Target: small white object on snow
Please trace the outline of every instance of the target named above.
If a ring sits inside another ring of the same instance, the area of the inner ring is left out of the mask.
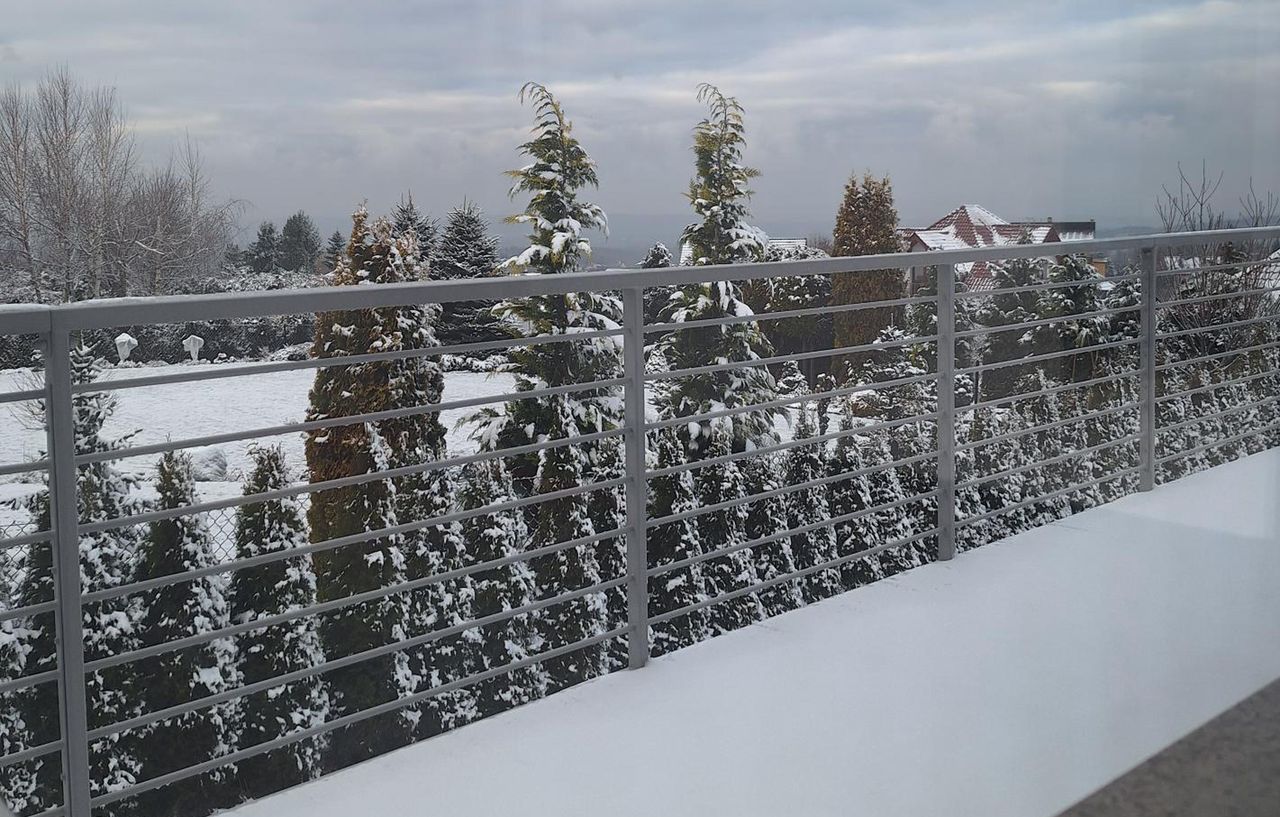
[[[119,361],[124,362],[129,358],[131,353],[138,345],[138,341],[126,332],[123,332],[114,339]]]
[[[228,459],[226,453],[221,447],[213,446],[194,448],[190,451],[194,480],[201,482],[223,482],[229,480],[228,471]]]
[[[201,350],[205,342],[203,338],[197,335],[193,334],[184,339],[182,344],[185,351],[187,351],[192,362],[198,361]]]

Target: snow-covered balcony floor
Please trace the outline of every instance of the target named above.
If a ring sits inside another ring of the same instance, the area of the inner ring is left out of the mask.
[[[643,671],[620,673],[235,810],[237,817],[353,817],[357,815],[731,815],[958,815],[1050,817],[1280,675],[1280,455],[1280,450],[1260,454],[907,574],[654,661]]]

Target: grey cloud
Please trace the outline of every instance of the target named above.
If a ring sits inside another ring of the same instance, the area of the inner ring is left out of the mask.
[[[198,139],[224,193],[252,201],[246,222],[306,208],[331,229],[366,196],[375,209],[387,209],[406,189],[437,213],[468,195],[496,216],[510,211],[501,170],[514,166],[531,117],[514,99],[519,84],[534,78],[556,89],[601,170],[599,201],[611,212],[615,245],[666,239],[686,219],[690,128],[701,114],[692,92],[697,81],[715,81],[748,107],[749,162],[763,170],[753,207],[762,226],[775,233],[827,229],[844,179],[852,169],[891,173],[905,221],[926,220],[963,201],[977,201],[1008,216],[1094,217],[1111,225],[1152,222],[1151,199],[1179,162],[1207,160],[1227,172],[1227,200],[1248,183],[1280,190],[1280,105],[1273,91],[1280,79],[1280,15],[1267,0],[1117,3],[1094,0],[989,3],[720,0],[702,3],[553,0],[538,2],[271,2],[167,3],[149,0],[105,4],[85,1],[39,5],[10,25],[0,46],[0,78],[31,82],[51,64],[66,64],[86,81],[116,84],[137,121],[145,149],[158,159],[185,130]]]

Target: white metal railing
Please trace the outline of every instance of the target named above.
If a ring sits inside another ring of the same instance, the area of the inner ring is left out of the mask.
[[[18,677],[0,679],[0,696],[55,686],[58,733],[0,755],[0,770],[57,758],[64,799],[41,813],[82,817],[117,802],[597,645],[625,641],[628,666],[639,668],[649,659],[653,627],[906,549],[923,548],[940,561],[953,558],[966,529],[1110,485],[1154,489],[1161,465],[1237,443],[1269,445],[1280,441],[1277,311],[1266,305],[1280,287],[1252,285],[1237,292],[1160,298],[1160,281],[1259,266],[1259,260],[1175,270],[1156,269],[1160,248],[1280,239],[1280,227],[1075,242],[1061,248],[1074,253],[1137,251],[1138,271],[1087,282],[1039,282],[1036,292],[1133,282],[1141,294],[1138,304],[1037,318],[1008,325],[958,327],[958,308],[1024,289],[957,291],[956,264],[1044,257],[1041,245],[712,267],[690,267],[303,290],[95,301],[60,306],[0,307],[0,335],[37,335],[44,350],[44,385],[0,394],[0,404],[41,403],[49,454],[23,462],[0,463],[0,477],[46,474],[51,511],[45,530],[27,528],[0,540],[0,552],[50,550],[53,591],[49,598],[0,610],[0,623],[53,618],[57,661]],[[96,451],[77,450],[75,396],[449,354],[468,354],[616,337],[622,345],[622,372],[607,379],[208,434]],[[521,400],[536,400],[610,389],[623,391],[622,423],[615,428],[466,454],[104,519],[79,519],[76,475],[86,466],[210,445],[258,440]],[[116,602],[207,576],[222,576],[500,512],[521,512],[554,499],[620,491],[625,505],[625,525],[274,614],[111,655],[86,656],[84,623],[87,606]],[[199,568],[94,589],[81,587],[81,537],[171,520],[572,447],[620,441],[623,471],[616,477],[326,539],[256,556],[228,558]],[[71,361],[75,333],[119,327],[587,292],[621,292],[623,319],[620,328],[427,348],[208,368],[175,367],[161,374],[74,383]],[[472,577],[492,570],[607,544],[625,539],[623,574],[427,632],[421,632],[291,672],[91,727],[85,679],[187,649]],[[110,788],[95,780],[91,746],[120,734],[458,636],[610,591],[626,591],[625,616],[586,638],[447,681],[162,774]],[[936,308],[936,334],[675,369],[646,370],[646,337],[693,329],[827,316],[887,307]],[[687,322],[644,323],[644,290],[714,281],[831,275],[924,266],[937,269],[937,293],[868,303],[824,305]],[[748,405],[719,407],[698,414],[650,418],[646,406],[653,385],[741,369],[918,347],[936,348],[934,370],[880,381],[844,383]],[[932,401],[904,417],[879,418],[749,449],[667,464],[650,461],[648,435],[685,425],[917,386],[927,389]],[[696,476],[705,469],[819,446],[825,451],[922,425],[936,428],[930,450],[897,452],[884,460],[654,517],[648,509],[654,480]],[[863,478],[906,469],[929,476],[915,493],[736,542],[720,543],[665,563],[654,563],[646,538],[657,529],[774,500],[788,501]],[[669,609],[652,610],[651,581],[728,557],[755,558],[766,547],[818,532],[842,530],[895,509],[912,509],[913,528],[882,542],[840,542],[820,560]],[[1073,320],[1105,319],[1137,312],[1137,335],[1007,359],[957,359],[958,344]],[[1112,356],[1131,365],[1099,376],[1027,391],[957,401],[958,389],[996,370],[1025,370],[1087,354]],[[1104,473],[1071,474],[1009,504],[990,509],[971,500],[984,486],[1137,444],[1137,456]],[[1009,430],[978,435],[979,417],[1058,395],[1114,387],[1133,395],[1070,416],[1031,421]],[[1119,435],[1017,463],[1017,446],[1058,430],[1106,420],[1121,422]],[[1260,298],[1263,311],[1242,318],[1160,331],[1160,310],[1214,305],[1236,298]],[[1255,415],[1255,426],[1193,445],[1160,444],[1160,436],[1246,413]],[[1222,377],[1172,390],[1160,381],[1180,367],[1250,359],[1264,355],[1261,371],[1221,368]],[[1160,410],[1226,389],[1245,388],[1252,397],[1240,405],[1160,422]],[[1188,358],[1161,354],[1161,344],[1233,331],[1240,345]],[[982,473],[974,458],[1002,451],[1016,461],[994,472]]]

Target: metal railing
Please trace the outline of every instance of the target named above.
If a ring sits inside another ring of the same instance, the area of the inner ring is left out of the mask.
[[[49,597],[0,609],[0,623],[53,617],[54,659],[0,682],[0,696],[54,685],[58,697],[57,731],[0,756],[0,769],[58,759],[64,799],[41,814],[80,817],[123,800],[606,642],[626,641],[626,665],[641,668],[651,655],[653,628],[727,603],[835,573],[904,549],[919,554],[914,562],[951,559],[974,528],[1030,509],[1068,507],[1090,491],[1106,500],[1130,489],[1153,490],[1165,465],[1231,445],[1267,446],[1280,442],[1280,379],[1273,366],[1280,343],[1272,301],[1278,287],[1251,284],[1237,292],[1160,298],[1162,280],[1266,266],[1258,261],[1158,270],[1161,248],[1280,240],[1280,228],[1267,228],[1073,242],[1052,249],[1070,253],[1137,252],[1137,271],[1089,281],[1041,282],[1022,290],[966,291],[956,283],[955,265],[1043,258],[1043,245],[709,267],[689,267],[285,291],[94,301],[54,307],[0,307],[0,336],[37,335],[44,350],[43,382],[0,394],[0,404],[42,406],[47,455],[0,464],[0,476],[47,480],[48,519],[41,525],[34,518],[0,529],[0,553],[49,551],[53,590]],[[78,517],[77,473],[88,466],[205,446],[259,440],[510,402],[620,389],[624,399],[617,427],[229,497],[87,521]],[[249,428],[93,451],[77,451],[75,397],[447,354],[462,355],[599,339],[620,341],[622,369],[615,377]],[[86,656],[84,624],[87,606],[118,601],[203,577],[220,576],[491,514],[528,511],[550,500],[621,491],[625,525],[266,616],[111,655]],[[212,514],[250,505],[580,446],[621,442],[621,476],[327,539],[250,557],[234,554],[201,568],[95,588],[82,587],[81,538],[164,520]],[[163,373],[75,383],[70,361],[76,333],[116,327],[555,295],[586,291],[621,293],[622,322],[615,328],[438,347],[214,367],[171,367]],[[312,666],[91,727],[86,680],[105,671],[309,617],[318,617],[514,565],[625,540],[624,572],[583,587],[563,587],[525,604],[321,661]],[[577,641],[500,664],[163,774],[106,789],[94,777],[90,746],[116,735],[611,591],[626,591],[625,619]],[[656,371],[645,357],[648,337],[694,329],[828,317],[887,307],[923,309],[936,316],[934,334]],[[683,322],[645,322],[645,290],[725,280],[763,280],[851,274],[914,267],[936,269],[936,293],[856,304],[820,305]],[[694,414],[651,416],[650,393],[664,383],[798,361],[826,361],[932,347],[932,370],[878,380],[853,380],[747,405],[725,405]],[[874,416],[802,437],[780,436],[768,444],[667,464],[652,462],[650,438],[658,432],[755,413],[829,404],[916,387],[929,399],[901,417]],[[786,501],[890,472],[922,475],[913,493],[734,542],[704,542],[702,551],[655,564],[646,539],[656,529],[777,500]],[[929,450],[890,452],[876,461],[653,517],[650,490],[655,479],[694,478],[705,469],[883,440],[903,428],[932,428]],[[767,548],[827,530],[835,547],[812,564],[783,563],[784,571],[668,609],[652,610],[651,581],[731,557],[755,559]],[[1137,283],[1138,303],[994,325],[959,326],[963,307],[1017,292],[1108,286]],[[1002,359],[960,352],[963,344],[1073,321],[1102,320],[1134,312],[1136,335]],[[982,378],[997,370],[1024,371],[1085,355],[1106,357],[1111,367],[1080,380],[992,395],[982,391]],[[1065,417],[1044,414],[1003,431],[999,423],[1027,406],[1092,389],[1117,391],[1117,399]],[[1209,309],[1242,297],[1263,305],[1245,317],[1160,331],[1161,311],[1193,305]],[[1001,506],[988,508],[977,498],[986,485],[1042,472],[1052,466],[1067,469]],[[910,523],[886,541],[837,541],[836,533],[893,510],[903,510]],[[1083,436],[1059,453],[1042,448],[1032,460],[1021,447],[1062,430],[1093,426],[1114,420],[1118,434],[1099,440]],[[1256,425],[1200,442],[1160,438],[1217,421],[1236,421],[1248,411]],[[1184,414],[1195,401],[1229,389],[1251,389],[1241,405]],[[1212,336],[1221,347],[1181,358],[1160,345]],[[1136,456],[1117,454],[1106,473],[1075,473],[1090,456],[1131,450]],[[1183,367],[1214,364],[1209,382],[1177,380]],[[977,463],[984,456],[1005,467],[985,473]],[[1162,406],[1184,412],[1161,423]]]

